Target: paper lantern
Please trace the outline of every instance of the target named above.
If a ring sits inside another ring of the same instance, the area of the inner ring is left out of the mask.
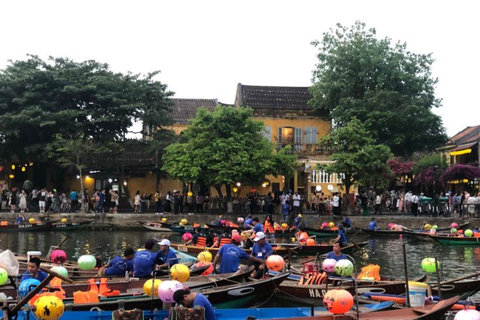
[[[467,237],[472,237],[473,235],[473,231],[471,229],[467,229],[466,231],[465,229],[464,235]]]
[[[202,262],[212,262],[212,254],[208,251],[202,251],[204,252],[200,252],[197,256],[197,259]],[[243,232],[242,233],[243,235]]]
[[[220,224],[223,225],[225,225],[226,221],[227,220],[222,219],[221,221],[220,219]]]
[[[324,229],[328,227],[328,223],[327,222],[323,222],[321,225],[321,229],[322,228]]]
[[[57,320],[63,315],[65,308],[62,300],[55,296],[42,296],[34,303],[35,309],[34,313],[36,318],[40,320]]]
[[[55,272],[65,277],[68,277],[68,272],[66,268],[61,266],[56,266],[51,268],[51,271]]]
[[[238,224],[239,223],[240,224],[244,223],[244,218],[240,217],[237,219]]]
[[[451,228],[456,228],[454,229],[458,228],[458,224],[456,222],[452,222],[451,224]]]
[[[192,239],[193,235],[189,232],[187,232],[182,235],[182,240],[185,242],[187,242]]]
[[[179,290],[183,289],[183,285],[179,282],[174,280],[166,280],[168,281],[164,281],[159,285],[158,290],[158,296],[163,302],[168,303],[175,303],[175,301],[173,298],[174,293],[178,290]]]
[[[193,192],[190,191],[186,194],[190,197],[194,196],[193,195]]]
[[[350,276],[353,272],[353,265],[351,261],[347,259],[340,259],[335,266],[335,271],[337,274],[338,275],[342,277],[346,277]]]
[[[309,238],[308,240],[307,238],[306,245],[309,246],[315,246],[315,240],[311,238]]]
[[[455,228],[451,228],[450,232],[452,233],[450,234],[457,234],[457,229]]]
[[[184,224],[185,223],[181,222],[180,221],[179,226],[183,226]]]
[[[328,311],[334,314],[343,314],[347,312],[352,308],[353,304],[353,298],[351,294],[347,291],[342,289],[335,289],[327,292],[323,298],[323,302]]]
[[[425,224],[424,227],[425,230],[428,231],[431,229],[431,225],[429,224]]]
[[[19,295],[23,298],[31,291],[40,284],[40,281],[36,279],[30,278],[28,279],[26,279],[21,282],[18,291]]]
[[[436,229],[433,229],[433,228],[429,231],[430,235],[436,235]]]
[[[454,320],[480,320],[480,312],[476,310],[470,309],[465,309],[467,310],[462,310],[458,312],[455,316]]]
[[[82,255],[78,260],[78,264],[80,269],[85,270],[92,270],[96,265],[96,260],[94,256],[90,255]]]
[[[335,227],[335,223],[333,222],[329,222],[328,226],[331,228]]]
[[[61,223],[67,223],[68,219],[67,221],[67,218],[62,218],[61,221]]]
[[[0,268],[0,285],[2,285],[6,283],[8,279],[8,275],[7,271],[3,268]]]
[[[182,264],[174,264],[170,269],[171,279],[174,280],[178,281],[182,283],[188,281],[188,280],[190,276],[190,271],[188,267]]]
[[[276,271],[280,271],[283,269],[284,265],[284,260],[281,256],[277,255],[272,255],[268,257],[266,261],[266,265],[269,270]]]
[[[67,257],[66,252],[60,249],[55,249],[51,254],[50,258],[51,262],[55,263],[56,264],[62,264],[66,262],[67,261]]]
[[[163,223],[166,223],[167,221],[167,217],[166,219],[165,217],[161,219],[162,224]]]
[[[29,218],[28,222],[31,224],[35,224],[36,223],[36,219],[32,217],[33,218]]]
[[[388,223],[388,228],[391,229],[394,225],[394,223]]]
[[[432,228],[432,229],[436,229],[434,230],[438,229],[438,226],[437,225],[433,225]]]
[[[286,223],[282,223],[281,225],[282,229],[286,229],[284,230],[288,229],[288,224]]]
[[[330,273],[336,272],[335,271],[335,267],[337,263],[338,262],[334,259],[325,259],[322,264],[322,268],[325,272]]]
[[[428,273],[432,273],[436,272],[435,259],[433,258],[426,258],[424,259],[423,259],[421,264],[423,271]],[[438,266],[440,266],[440,263],[437,261]]]
[[[181,218],[181,223],[186,224],[188,223],[187,219],[183,218],[182,220]]]
[[[158,289],[160,285],[162,282],[162,280],[158,279],[152,280],[154,279],[149,279],[144,283],[143,288],[145,294],[150,297],[152,296],[152,286],[153,288],[153,293],[154,297],[157,297],[158,295]]]

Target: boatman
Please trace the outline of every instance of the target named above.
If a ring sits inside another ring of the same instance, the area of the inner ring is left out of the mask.
[[[113,259],[104,267],[100,268],[99,273],[98,271],[98,276],[106,276],[121,275],[125,275],[126,272],[131,273],[133,272],[133,260],[135,256],[135,251],[130,247],[125,249],[123,258],[119,256],[117,256]]]
[[[173,266],[174,265],[179,263],[178,259],[174,251],[170,249],[170,241],[167,239],[163,239],[159,242],[158,243],[161,249],[156,253],[155,260],[158,267],[159,268],[169,268]]]
[[[247,229],[248,229],[252,228],[253,224],[252,215],[249,213],[245,219],[244,222],[244,228]]]
[[[266,242],[266,235],[262,232],[258,232],[254,240],[255,243],[252,249],[251,256],[262,260],[262,264],[254,263],[255,269],[252,274],[252,277],[255,278],[260,279],[264,274],[265,269],[264,262],[267,257],[273,253],[273,249],[271,245]]]
[[[253,223],[252,221],[253,226],[253,230],[255,233],[258,232],[262,232],[264,231],[263,226],[259,221],[259,219],[260,218],[257,217],[253,218]]]
[[[377,229],[378,229],[378,227],[375,221],[375,218],[371,218],[371,221],[370,221],[368,229],[374,231]]]
[[[192,293],[189,288],[186,288],[175,291],[173,298],[177,304],[180,304],[188,308],[198,307],[203,307],[205,311],[205,320],[216,320],[216,317],[214,309],[212,305],[204,295],[200,293]]]
[[[344,259],[347,259],[347,257],[342,253],[341,248],[342,248],[340,243],[339,242],[335,242],[333,245],[333,251],[328,253],[325,258],[326,259],[333,259],[337,261]]]
[[[302,214],[298,214],[296,218],[294,220],[294,227],[297,228],[301,225],[302,221],[301,222],[302,216]]]
[[[334,241],[336,242],[340,242],[341,245],[344,246],[348,243],[348,241],[343,229],[343,225],[341,224],[340,224],[338,226],[338,235],[336,239]]]
[[[134,266],[133,273],[134,277],[143,278],[150,278],[155,267],[156,258],[156,254],[152,250],[155,244],[154,240],[150,239],[145,242],[145,250],[137,251],[134,258]]]
[[[25,272],[22,276],[21,281],[32,278],[35,279],[39,280],[40,282],[44,280],[47,276],[47,274],[39,269],[41,261],[38,257],[31,257],[29,261],[27,266],[27,270]]]
[[[231,244],[227,244],[222,246],[217,254],[214,259],[213,264],[214,270],[216,270],[216,266],[221,259],[219,274],[227,273],[237,272],[241,259],[246,259],[260,264],[263,263],[263,260],[250,256],[246,253],[242,249],[238,247],[242,240],[240,235],[236,234],[232,235]]]

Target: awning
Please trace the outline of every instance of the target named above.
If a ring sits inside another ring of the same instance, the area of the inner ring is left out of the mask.
[[[458,146],[451,150],[450,151],[450,155],[454,156],[457,155],[467,154],[472,152],[472,150],[471,148],[479,144],[477,143],[479,142],[473,142],[475,143],[463,144]]]

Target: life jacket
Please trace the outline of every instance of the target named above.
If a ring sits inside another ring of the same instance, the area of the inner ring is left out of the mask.
[[[199,236],[197,239],[195,246],[196,245],[198,247],[202,247],[202,248],[206,246],[206,237],[202,236]]]
[[[229,238],[224,237],[220,239],[220,247],[221,247],[226,244],[230,244],[231,243],[231,239]]]
[[[272,224],[268,221],[265,221],[264,223],[264,227],[265,231],[270,233],[274,233],[274,228]]]
[[[94,279],[89,279],[88,282],[90,286],[89,290],[87,291],[77,291],[73,293],[74,300],[74,304],[96,303],[100,302],[99,301],[98,294],[98,288],[96,284]]]
[[[302,244],[306,244],[306,243],[309,238],[309,237],[308,233],[304,231],[305,232],[300,232],[298,236],[299,242]]]
[[[370,264],[364,267],[363,267],[361,271],[357,277],[360,280],[369,280],[380,281],[381,279],[380,275],[379,274],[380,270],[380,266],[375,264]]]
[[[119,290],[113,290],[108,287],[107,282],[108,279],[106,278],[101,278],[100,282],[99,295],[110,297],[115,296],[121,295]]]
[[[300,278],[298,285],[318,285],[325,284],[327,280],[327,274],[324,272],[318,273],[320,272],[310,272],[312,273],[308,273]]]

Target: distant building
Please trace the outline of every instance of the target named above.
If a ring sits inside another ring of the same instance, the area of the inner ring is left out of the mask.
[[[449,139],[447,144],[444,149],[447,157],[447,162],[449,165],[460,164],[467,164],[477,166],[479,166],[480,160],[480,151],[479,147],[480,141],[480,125],[478,126],[468,127],[464,129]]]

